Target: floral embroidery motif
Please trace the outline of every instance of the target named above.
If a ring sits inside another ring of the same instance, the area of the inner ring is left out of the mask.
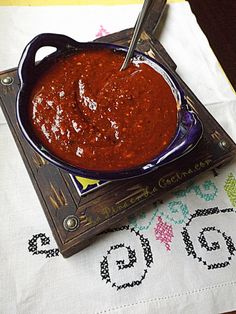
[[[96,33],[96,38],[98,38],[109,34],[109,32],[102,26],[104,25],[100,25],[99,31]]]
[[[217,187],[216,186],[211,180],[206,180],[202,185],[202,187],[192,182],[186,189],[176,191],[174,194],[175,195],[179,198],[182,197],[186,197],[188,193],[194,192],[196,195],[197,196],[205,200],[206,201],[210,201],[214,200],[217,195],[218,191]]]
[[[182,201],[170,201],[168,204],[168,211],[161,211],[159,212],[161,216],[162,216],[167,220],[172,223],[176,225],[183,224],[185,221],[187,217],[188,219],[189,211],[187,205],[183,204]]]
[[[162,243],[164,243],[167,251],[170,251],[170,243],[172,242],[172,238],[174,237],[172,225],[170,225],[165,222],[163,222],[162,217],[158,216],[157,221],[158,219],[158,221],[154,230],[156,236],[156,240],[158,240]]]
[[[130,217],[129,222],[129,224],[137,230],[141,231],[145,231],[149,229],[151,225],[158,213],[158,209],[156,209],[152,212],[151,217],[147,222],[147,215],[145,212],[145,211],[140,212],[139,215]],[[144,221],[144,223],[141,222]]]
[[[224,190],[225,190],[229,198],[232,205],[232,206],[236,207],[236,179],[232,173],[231,172],[228,176],[224,186]]]

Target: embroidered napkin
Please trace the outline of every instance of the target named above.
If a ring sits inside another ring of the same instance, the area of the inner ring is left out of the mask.
[[[59,253],[49,227],[9,129],[1,112],[0,119],[0,162],[1,166],[0,187],[0,313],[6,314],[85,313],[218,313],[236,309],[236,165],[235,161],[213,172],[208,172],[197,179],[166,195],[156,207],[149,207],[123,222],[115,229],[97,237],[96,241],[87,248],[68,259],[64,259]],[[0,70],[14,67],[18,62],[22,50],[29,40],[39,33],[46,32],[53,32],[66,34],[78,40],[91,40],[99,36],[133,26],[140,8],[139,4],[126,6],[22,7],[0,7],[0,37],[5,46],[0,48]],[[235,127],[236,119],[236,97],[229,84],[186,2],[170,5],[163,29],[160,33],[160,40],[178,66],[178,72],[198,97],[232,137],[236,141]]]

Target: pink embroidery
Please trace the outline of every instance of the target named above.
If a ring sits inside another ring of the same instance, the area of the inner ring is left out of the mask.
[[[104,25],[100,25],[100,27],[98,33],[96,35],[97,38],[100,37],[110,34],[109,33],[103,26]]]
[[[170,243],[172,242],[172,238],[174,237],[172,226],[173,225],[170,225],[165,222],[163,222],[162,217],[158,216],[158,221],[154,230],[156,236],[156,240],[160,240],[161,243],[164,243],[167,251],[170,251]]]

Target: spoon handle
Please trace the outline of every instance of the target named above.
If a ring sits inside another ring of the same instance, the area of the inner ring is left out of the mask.
[[[130,59],[131,58],[137,42],[140,36],[142,29],[143,22],[152,0],[145,0],[141,11],[138,16],[134,29],[133,36],[132,36],[128,51],[126,55],[125,59],[120,69],[120,71],[126,69]]]

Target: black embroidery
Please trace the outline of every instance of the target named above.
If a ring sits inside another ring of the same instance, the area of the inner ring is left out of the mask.
[[[57,249],[41,250],[43,249],[39,250],[38,247],[38,241],[40,238],[41,244],[41,246],[45,246],[50,244],[50,238],[45,235],[45,233],[34,234],[33,236],[28,242],[28,248],[29,252],[32,252],[32,255],[45,254],[45,257],[48,258],[59,256],[59,249],[55,248]]]
[[[220,246],[218,242],[215,242],[211,243],[211,246],[209,246],[205,237],[205,234],[206,232],[215,231],[219,233],[221,233],[221,231],[220,230],[215,228],[216,227],[205,227],[207,228],[202,228],[202,232],[201,230],[200,235],[198,238],[199,241],[201,245],[201,247],[205,248],[207,251],[211,251],[220,249]]]
[[[118,267],[119,270],[127,268],[134,267],[134,265],[137,261],[135,250],[133,250],[129,247],[131,246],[125,246],[124,244],[120,244],[110,248],[110,250],[106,253],[109,254],[110,254],[113,249],[115,250],[119,248],[124,247],[127,249],[128,253],[129,264],[128,262],[126,265],[124,260],[120,260],[116,261],[116,263]]]
[[[128,255],[128,262],[126,263],[123,259],[116,261],[116,266],[117,264],[118,271],[122,271],[124,269],[131,268],[137,266],[137,259],[135,250],[132,250],[130,246],[122,243],[111,246],[106,253],[106,256],[104,256],[102,262],[100,262],[100,272],[102,279],[106,281],[106,283],[111,283],[111,279],[109,269],[108,257],[112,252],[121,248],[126,248]],[[112,231],[117,231],[128,230],[138,236],[140,240],[143,251],[144,258],[146,267],[144,269],[141,277],[135,280],[121,284],[115,283],[117,282],[112,282],[112,286],[119,290],[140,285],[145,278],[148,272],[147,268],[150,268],[153,261],[153,257],[150,245],[149,240],[133,228],[131,228],[128,226],[123,226],[117,229],[113,229]]]
[[[107,256],[105,256],[104,255],[103,260],[100,264],[101,268],[100,266],[100,272],[103,280],[106,280],[106,283],[111,282],[109,271],[108,261],[107,260]]]
[[[227,213],[234,212],[234,208],[228,208],[220,210],[217,206],[213,208],[203,209],[198,209],[194,214],[190,215],[190,218],[185,227],[183,227],[182,235],[185,246],[186,251],[188,256],[192,255],[194,259],[195,258],[209,269],[216,269],[225,267],[229,265],[233,255],[236,249],[231,237],[227,235],[219,229],[214,226],[204,227],[198,236],[198,240],[202,248],[209,252],[219,250],[221,247],[219,242],[213,242],[209,245],[205,236],[206,233],[210,232],[214,232],[220,234],[223,238],[230,256],[226,257],[224,261],[216,263],[207,263],[203,258],[198,256],[194,248],[193,242],[191,241],[188,229],[193,219],[199,217],[203,216],[207,216],[217,214],[223,214]]]

